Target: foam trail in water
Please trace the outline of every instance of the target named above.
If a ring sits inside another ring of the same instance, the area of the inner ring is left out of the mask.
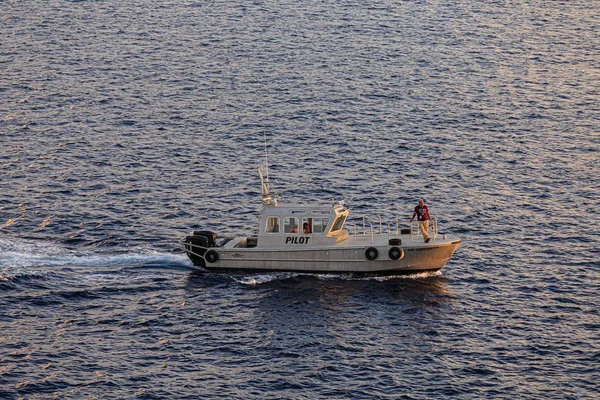
[[[383,276],[347,274],[319,274],[303,273],[281,272],[266,273],[258,275],[238,276],[234,276],[233,280],[241,284],[254,286],[264,284],[275,281],[280,281],[302,276],[307,276],[322,280],[336,280],[359,281],[366,281],[373,280],[382,282],[397,279],[407,279],[411,280],[442,276],[442,272],[438,270],[434,272],[424,272],[404,275],[389,275]]]
[[[100,254],[76,252],[68,249],[46,243],[42,245],[35,243],[21,242],[17,243],[4,240],[0,240],[0,267],[9,268],[22,268],[38,266],[85,266],[89,267],[98,266],[130,266],[134,267],[155,266],[174,266],[187,268],[191,267],[191,262],[182,254],[161,253],[146,249],[140,249],[140,253],[110,254]]]
[[[399,275],[377,276],[367,278],[371,280],[386,281],[396,279],[423,279],[433,277],[439,277],[443,275],[442,270],[430,272],[421,272],[413,274]]]
[[[232,276],[233,280],[241,284],[254,286],[255,285],[259,285],[267,283],[274,281],[279,281],[288,279],[303,275],[299,273],[275,272],[272,273],[267,273],[258,275],[240,276]]]

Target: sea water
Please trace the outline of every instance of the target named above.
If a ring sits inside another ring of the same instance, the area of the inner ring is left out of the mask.
[[[1,5],[0,26],[0,398],[180,399],[211,398],[265,399],[596,398],[600,392],[599,241],[600,78],[599,11],[596,2],[406,1],[160,1],[8,1]],[[463,243],[448,265],[438,273],[385,277],[283,273],[231,274],[195,272],[177,242],[191,230],[212,230],[221,234],[253,234],[260,205],[260,188],[255,166],[267,162],[272,189],[285,201],[345,201],[353,215],[407,222],[418,199],[423,198],[440,222],[440,232],[458,235]]]

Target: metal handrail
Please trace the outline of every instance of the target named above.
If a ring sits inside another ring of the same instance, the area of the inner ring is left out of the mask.
[[[413,221],[417,224],[416,225],[412,222],[410,222],[410,228],[411,242],[413,242],[415,237],[418,236],[423,236],[418,228],[418,221]],[[438,221],[436,217],[430,217],[431,225],[430,227],[431,229],[433,239],[436,240],[439,232],[438,231]],[[417,229],[413,229],[414,226]]]
[[[204,258],[204,256],[199,254],[194,251],[194,248],[203,249],[208,250],[209,248],[185,241],[185,237],[178,242],[182,243],[183,247],[185,251],[194,255],[201,258]],[[188,247],[189,245],[189,251],[188,249],[187,245]]]
[[[353,218],[354,221],[348,221],[348,223],[352,223],[353,225],[354,242],[357,243],[357,236],[370,234],[372,243],[374,240],[375,232],[377,220],[379,223],[379,235],[383,234],[383,222],[381,216],[372,216],[364,215],[361,217]],[[395,235],[397,236],[401,234],[400,221],[400,217],[396,216],[391,220],[387,221],[386,233],[389,240],[394,235],[394,225],[395,223]],[[439,222],[437,217],[431,217],[429,228],[430,236],[433,240],[437,240],[439,233]],[[418,221],[412,220],[415,222],[409,222],[408,227],[410,230],[410,241],[414,242],[417,237],[421,237],[422,235],[418,229]],[[360,219],[362,219],[362,232],[359,232]]]
[[[362,233],[359,233],[356,222],[353,223],[355,240],[357,235],[361,235],[365,236],[370,233],[371,239],[373,241],[375,228],[373,222],[378,221],[379,223],[379,234],[383,235],[383,222],[381,216],[371,216],[365,215],[361,217],[362,221]],[[393,226],[395,222],[395,234],[400,235],[400,219],[397,215],[394,222],[387,222],[387,231],[388,239],[394,231]],[[430,227],[431,236],[435,241],[439,234],[439,230],[438,219],[435,217],[430,217]],[[408,226],[410,229],[411,242],[415,240],[416,236],[417,237],[422,235],[418,229],[418,222],[414,219],[413,222],[409,222]]]
[[[372,229],[373,224],[371,221],[374,219],[379,221],[379,234],[383,234],[382,227],[382,217],[380,216],[370,216],[366,215],[362,217],[363,225],[363,235],[367,235],[366,224],[369,224],[371,227],[371,231]]]

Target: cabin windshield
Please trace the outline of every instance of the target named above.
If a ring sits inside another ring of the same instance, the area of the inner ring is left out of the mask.
[[[347,215],[340,215],[334,222],[333,226],[332,227],[331,232],[335,232],[341,229],[342,229],[343,226],[345,222]]]

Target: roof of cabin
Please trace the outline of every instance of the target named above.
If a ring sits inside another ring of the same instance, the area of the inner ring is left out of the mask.
[[[310,215],[316,216],[321,215],[334,215],[338,213],[346,211],[345,207],[339,204],[320,204],[316,203],[308,204],[286,203],[279,203],[276,205],[263,205],[262,214],[267,215],[299,215],[297,216]]]

